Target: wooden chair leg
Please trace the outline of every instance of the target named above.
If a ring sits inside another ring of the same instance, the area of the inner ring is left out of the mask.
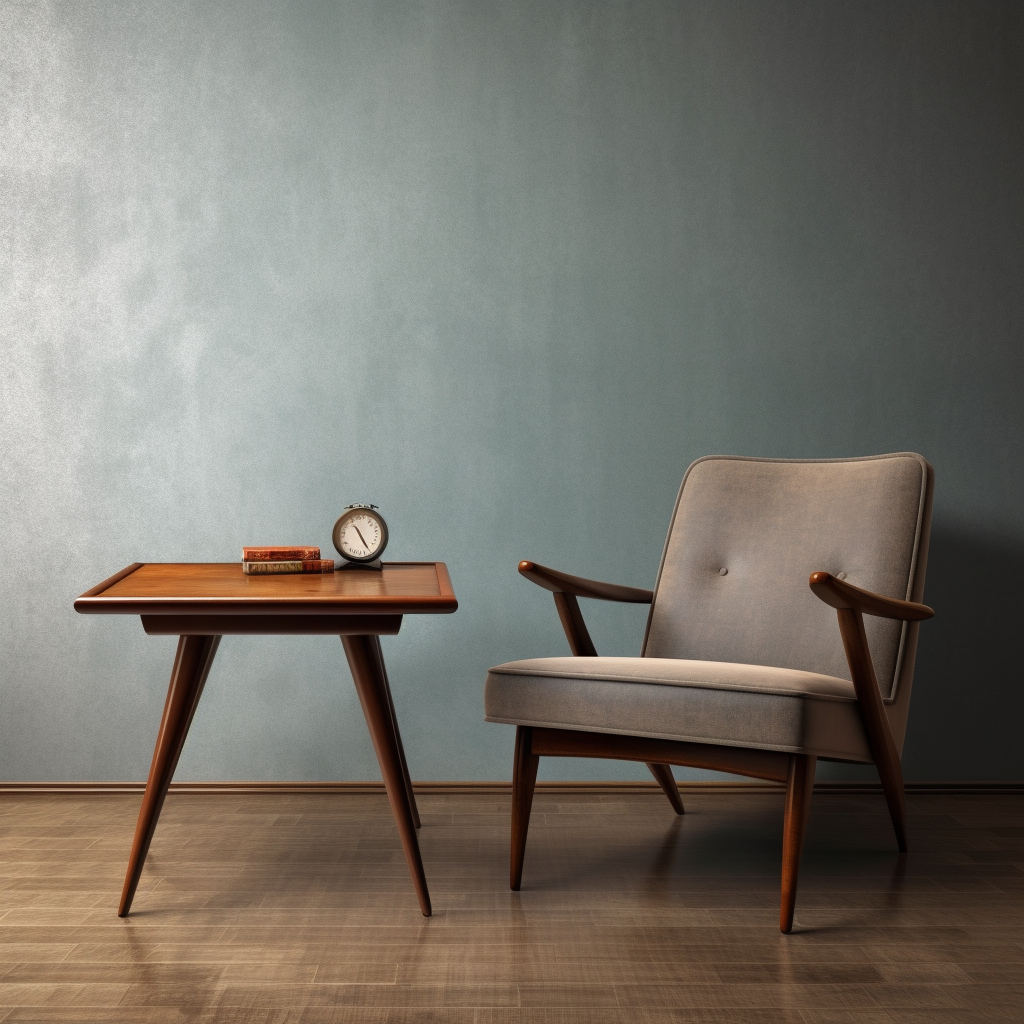
[[[862,613],[855,608],[838,608],[837,612],[840,629],[869,746],[878,771],[895,832],[899,850],[904,853],[908,850],[905,792],[900,756],[895,744],[881,698],[866,637]]]
[[[190,726],[221,638],[217,636],[182,635],[179,640],[146,788],[141,806],[118,912],[119,917],[126,917],[130,910],[161,810]]]
[[[517,726],[513,778],[511,837],[510,886],[513,891],[520,891],[528,829],[539,762],[539,757],[532,753],[532,727]]]
[[[817,757],[806,755],[791,755],[787,784],[783,839],[780,927],[782,932],[788,934],[792,931],[799,869],[812,795]]]
[[[876,764],[893,825],[898,846],[901,853],[906,853],[908,849],[907,823],[905,801],[905,788],[900,759],[895,753],[886,752],[878,757]]]
[[[684,808],[679,791],[670,766],[666,764],[656,763],[647,763],[648,768],[661,787],[678,816],[684,814]]]

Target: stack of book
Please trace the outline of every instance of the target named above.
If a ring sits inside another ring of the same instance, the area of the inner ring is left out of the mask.
[[[253,575],[296,573],[332,573],[335,567],[333,559],[320,559],[320,547],[288,547],[271,546],[267,547],[242,547],[242,568],[244,574]]]

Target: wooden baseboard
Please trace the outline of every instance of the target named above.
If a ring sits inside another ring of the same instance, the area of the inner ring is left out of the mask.
[[[171,784],[170,793],[220,795],[263,794],[320,794],[383,795],[383,782],[273,782],[231,781],[227,782],[177,782]],[[0,782],[0,794],[141,794],[145,788],[145,782],[52,782]],[[538,794],[592,795],[660,794],[661,790],[656,782],[537,782]],[[1024,782],[988,781],[953,781],[949,782],[906,782],[907,794],[1013,794],[1024,793]],[[425,795],[511,795],[511,782],[451,781],[414,782],[415,793]],[[781,795],[785,788],[775,783],[716,781],[702,782],[678,781],[679,790],[684,793],[748,794]],[[882,794],[879,782],[822,781],[815,784],[815,792],[837,794]]]

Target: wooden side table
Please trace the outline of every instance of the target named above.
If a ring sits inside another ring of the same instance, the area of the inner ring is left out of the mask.
[[[118,912],[122,918],[129,913],[157,821],[221,637],[241,634],[340,635],[374,746],[423,915],[431,915],[431,905],[416,834],[419,818],[378,637],[398,634],[404,614],[452,613],[458,606],[444,563],[386,563],[382,572],[352,570],[323,575],[246,576],[238,563],[208,564],[135,563],[85,593],[75,601],[75,610],[86,613],[139,614],[147,634],[180,636]]]

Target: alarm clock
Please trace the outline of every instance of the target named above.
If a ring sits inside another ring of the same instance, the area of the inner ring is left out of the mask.
[[[332,536],[334,546],[344,561],[340,568],[357,568],[382,569],[380,558],[388,543],[388,527],[383,517],[377,510],[377,506],[368,504],[353,504],[347,506],[334,525]]]

